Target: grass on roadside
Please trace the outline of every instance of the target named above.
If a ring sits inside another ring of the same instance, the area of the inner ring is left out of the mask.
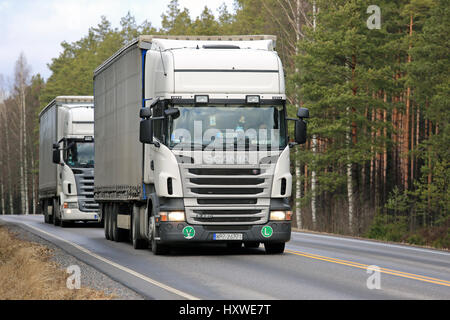
[[[70,275],[51,259],[52,253],[48,247],[35,243],[21,240],[14,236],[6,227],[0,226],[0,300],[86,300],[113,299],[114,295],[108,295],[103,292],[84,287],[74,290],[68,289],[66,283],[67,279]]]

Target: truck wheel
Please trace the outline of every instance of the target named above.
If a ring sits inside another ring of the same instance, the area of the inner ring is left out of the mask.
[[[126,240],[126,231],[117,227],[117,219],[118,211],[119,207],[118,204],[112,204],[110,205],[110,209],[112,220],[112,237],[115,242],[122,242]]]
[[[264,243],[266,253],[269,254],[280,254],[284,252],[285,247],[285,243],[284,242],[282,243]]]
[[[150,227],[152,231],[151,234],[151,249],[154,255],[160,255],[168,253],[169,249],[167,246],[160,243],[155,239],[156,233],[156,227],[154,219],[154,217],[153,215],[150,219]]]
[[[247,241],[249,242],[244,242],[245,249],[246,248],[258,248],[260,245],[260,243],[256,241]]]
[[[113,218],[112,205],[113,204],[109,203],[104,206],[106,206],[106,210],[108,213],[108,217],[109,223],[108,221],[109,229],[109,240],[114,241],[113,224]]]
[[[109,213],[107,210],[107,205],[105,204],[101,204],[102,215],[104,222],[104,228],[105,238],[108,240],[110,240],[110,222],[109,224],[110,219],[109,217]]]
[[[52,212],[53,220],[53,224],[56,226],[60,226],[60,218],[58,218],[59,214],[60,207],[59,206],[59,201],[58,199],[54,199],[53,202],[53,208]]]
[[[132,217],[131,234],[131,238],[134,250],[135,249],[143,249],[148,248],[148,242],[147,240],[142,238],[139,233],[140,226],[140,222],[139,207],[135,206],[133,206]]]
[[[110,217],[110,238],[112,241],[116,241],[117,231],[117,223],[114,210],[114,204],[110,203],[109,205],[108,203],[108,209]]]
[[[48,209],[47,200],[43,200],[41,204],[42,211],[44,215],[44,219],[45,223],[50,223],[50,221],[48,213]]]

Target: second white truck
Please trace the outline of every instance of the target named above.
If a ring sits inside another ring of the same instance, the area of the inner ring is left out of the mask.
[[[94,184],[94,119],[93,96],[58,96],[49,104],[45,107],[39,115],[40,131],[39,178],[39,195],[40,205],[45,218],[45,222],[66,227],[72,222],[79,221],[93,221],[100,222],[98,211],[98,205],[94,200],[93,194]]]

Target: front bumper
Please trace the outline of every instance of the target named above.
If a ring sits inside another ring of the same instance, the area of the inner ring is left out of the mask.
[[[243,233],[243,242],[252,241],[267,243],[274,242],[286,242],[290,240],[291,232],[291,221],[271,221],[263,225],[244,225],[238,226],[234,225],[230,226],[210,226],[189,224],[185,222],[161,222],[159,225],[159,236],[161,243],[169,244],[174,243],[205,242],[231,242],[237,240],[214,240],[214,234],[219,233]],[[195,235],[190,238],[186,238],[182,230],[186,227],[192,227],[195,231]],[[272,228],[272,234],[268,237],[263,236],[263,228],[269,226]]]
[[[62,220],[67,221],[95,221],[100,222],[101,218],[97,212],[83,212],[78,209],[62,209],[61,214]]]

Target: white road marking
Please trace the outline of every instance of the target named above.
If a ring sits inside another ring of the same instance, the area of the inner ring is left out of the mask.
[[[99,260],[117,268],[132,275],[145,281],[151,284],[159,287],[189,300],[201,300],[196,297],[164,284],[135,271],[107,259],[99,255],[94,253],[87,249],[77,244],[47,232],[43,230],[26,223],[20,222],[21,223],[26,224],[26,226],[35,230],[42,233],[52,237],[60,241],[64,242],[93,257]]]

